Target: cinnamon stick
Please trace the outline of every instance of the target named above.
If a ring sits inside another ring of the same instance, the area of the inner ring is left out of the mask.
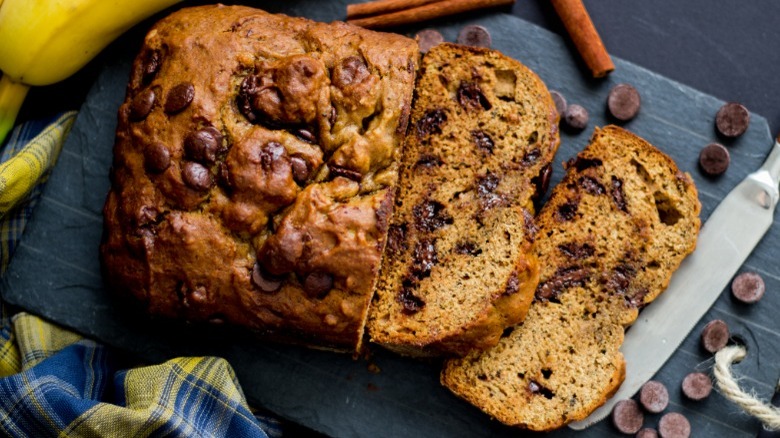
[[[470,11],[514,4],[515,0],[441,0],[436,2],[430,3],[424,5],[373,16],[348,20],[348,23],[363,27],[376,29],[411,24],[442,17]]]
[[[351,4],[347,5],[347,20],[360,17],[386,14],[386,13],[399,11],[435,2],[442,0],[377,0],[371,2],[356,4]]]
[[[586,9],[581,0],[550,0],[580,54],[595,78],[603,77],[614,70],[614,65]]]

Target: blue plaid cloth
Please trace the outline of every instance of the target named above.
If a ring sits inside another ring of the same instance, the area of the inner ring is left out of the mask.
[[[63,436],[101,436],[262,437],[280,437],[284,433],[282,423],[272,417],[254,413],[249,407],[232,368],[224,359],[213,357],[176,358],[161,364],[121,370],[116,353],[109,348],[24,312],[9,316],[10,310],[0,299],[0,435],[16,437]],[[68,113],[49,120],[28,122],[14,130],[4,147],[0,164],[22,151],[23,146],[32,144],[54,157],[23,199],[14,202],[16,206],[0,219],[0,273],[4,271],[40,195],[42,188],[76,114]]]

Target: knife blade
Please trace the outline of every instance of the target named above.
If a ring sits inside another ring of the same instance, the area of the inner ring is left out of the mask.
[[[779,135],[765,163],[736,186],[720,203],[700,230],[696,249],[682,263],[672,277],[666,290],[651,304],[641,312],[636,322],[628,329],[621,350],[626,360],[626,378],[614,396],[583,420],[571,423],[569,427],[576,430],[582,430],[606,417],[618,401],[632,397],[665,363],[715,301],[773,223],[775,209],[780,197],[780,139]]]

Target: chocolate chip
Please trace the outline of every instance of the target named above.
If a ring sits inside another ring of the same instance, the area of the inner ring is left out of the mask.
[[[750,114],[746,107],[736,102],[731,102],[723,105],[719,110],[716,115],[715,121],[717,130],[724,136],[733,138],[741,135],[746,131],[749,126]]]
[[[414,206],[412,212],[415,219],[415,227],[421,231],[432,232],[446,225],[453,223],[453,218],[447,213],[444,205],[438,201],[432,200],[426,200]]]
[[[471,131],[472,141],[476,146],[480,150],[487,153],[492,154],[494,147],[494,143],[492,139],[488,134],[481,130],[475,130]]]
[[[193,99],[195,94],[195,89],[193,84],[185,82],[178,84],[169,90],[166,99],[164,106],[164,111],[169,114],[177,113],[183,110],[188,106],[189,106]]]
[[[481,109],[488,110],[492,108],[492,104],[487,99],[479,85],[473,82],[462,82],[457,91],[457,98],[458,102],[465,110],[469,111]]]
[[[157,142],[147,145],[144,149],[144,162],[146,167],[150,172],[157,173],[163,172],[169,167],[171,162],[169,149],[164,144]]]
[[[309,143],[314,144],[316,143],[316,138],[310,130],[302,128],[296,131],[295,134],[297,137]]]
[[[267,272],[261,267],[259,263],[255,263],[252,271],[251,278],[252,283],[262,291],[265,292],[270,293],[278,291],[281,287],[284,279],[281,277],[274,276]]]
[[[535,188],[535,191],[533,195],[533,201],[536,202],[540,201],[547,191],[550,183],[552,171],[552,166],[548,163],[542,168],[538,176],[533,177],[531,181]]]
[[[399,255],[408,249],[406,241],[406,224],[394,224],[389,227],[386,246],[386,251],[392,255]]]
[[[184,163],[182,170],[182,177],[185,184],[194,189],[200,191],[205,191],[209,189],[212,183],[212,178],[209,169],[198,163],[190,161]]]
[[[416,124],[417,134],[418,138],[422,138],[432,134],[441,134],[442,132],[441,126],[447,121],[447,115],[443,110],[439,109],[429,110]]]
[[[364,81],[370,76],[370,72],[365,62],[362,58],[355,56],[351,56],[342,60],[340,64],[334,69],[332,77],[333,84],[342,89],[354,84],[360,83]]]
[[[455,246],[454,251],[456,253],[465,255],[476,256],[482,253],[482,250],[478,248],[474,242],[470,241],[466,241],[464,242],[460,242]]]
[[[605,193],[605,187],[595,178],[588,176],[583,176],[579,178],[579,184],[585,192],[595,196],[596,195],[600,195]]]
[[[679,413],[675,412],[670,412],[661,417],[658,424],[658,430],[661,438],[686,438],[690,436],[691,428],[690,424],[686,417]]]
[[[632,399],[626,399],[618,402],[613,408],[612,415],[613,424],[621,433],[628,434],[635,434],[641,429],[644,421],[644,416],[640,409],[638,404]]]
[[[219,130],[213,127],[207,127],[191,133],[186,136],[184,140],[184,147],[185,153],[189,159],[204,163],[211,163],[215,162],[219,150],[222,144],[222,135]]]
[[[143,81],[147,83],[154,77],[159,70],[162,63],[162,53],[158,50],[148,50],[144,55],[142,63],[142,67]]]
[[[569,221],[573,220],[576,216],[579,205],[579,202],[576,200],[572,200],[562,204],[558,207],[557,214],[558,220],[563,221]]]
[[[716,143],[710,143],[701,150],[699,157],[699,163],[702,170],[708,175],[715,176],[722,174],[726,171],[730,163],[730,155],[727,149],[723,145]]]
[[[260,152],[260,163],[262,168],[267,171],[272,171],[273,163],[281,159],[286,155],[286,151],[283,145],[275,141],[271,141],[264,145]]]
[[[563,114],[563,119],[565,126],[576,131],[581,131],[587,127],[589,120],[589,112],[583,107],[576,104],[572,104],[567,106],[567,107]]]
[[[132,120],[136,121],[140,121],[145,119],[151,111],[154,105],[156,98],[155,92],[152,89],[148,88],[137,94],[130,103],[130,111],[129,115]]]
[[[295,156],[290,159],[293,173],[293,179],[300,185],[304,184],[308,180],[311,171],[308,163],[305,159]]]
[[[628,84],[618,84],[611,89],[608,95],[607,102],[608,110],[612,116],[621,121],[627,121],[633,119],[639,111],[641,104],[641,99],[637,90],[632,86]]]
[[[754,272],[744,272],[735,277],[731,285],[732,295],[742,303],[751,304],[758,302],[763,297],[766,288],[763,278],[758,274]]]
[[[636,434],[636,438],[658,438],[658,433],[655,429],[649,428],[645,428],[641,430]]]
[[[712,381],[707,374],[699,372],[694,372],[689,374],[683,379],[682,386],[682,391],[685,396],[692,400],[699,401],[708,397],[712,390]]]
[[[551,90],[550,94],[554,102],[556,110],[559,116],[563,117],[567,107],[567,102],[565,98],[561,93],[557,91]]]
[[[619,210],[628,213],[623,186],[623,181],[619,178],[613,175],[611,179],[612,180],[611,195],[616,206]]]
[[[669,400],[668,390],[664,384],[658,381],[651,380],[647,382],[641,387],[639,395],[639,401],[646,411],[653,413],[660,413],[668,406]]]
[[[414,294],[414,286],[409,281],[404,281],[402,284],[402,288],[400,292],[397,296],[397,301],[402,304],[403,308],[402,312],[407,315],[411,315],[418,312],[425,307],[425,303],[421,298]]]
[[[559,243],[558,248],[562,253],[568,257],[577,260],[581,260],[593,256],[595,252],[595,247],[588,243],[584,243],[580,244],[576,242],[568,242],[570,243],[560,244]]]
[[[252,107],[252,100],[254,95],[260,87],[261,79],[255,75],[250,75],[243,80],[240,86],[239,92],[236,98],[236,103],[240,112],[246,117],[249,122],[254,123],[257,119],[257,118]]]
[[[436,30],[432,29],[423,29],[415,35],[415,39],[419,46],[420,51],[424,54],[428,52],[431,48],[445,41],[442,34]]]
[[[303,282],[303,289],[310,297],[323,298],[333,287],[333,278],[330,274],[322,272],[312,272],[306,276]]]
[[[506,283],[503,294],[501,295],[506,296],[510,296],[518,292],[520,287],[520,281],[519,276],[517,271],[513,271]],[[544,378],[549,378],[548,376]]]
[[[531,165],[538,161],[541,156],[541,150],[538,148],[533,148],[525,153],[521,160],[521,164],[526,167]]]
[[[559,268],[550,279],[539,283],[535,292],[535,299],[542,301],[549,301],[558,302],[560,296],[566,288],[578,286],[582,286],[589,280],[589,273],[587,269],[577,266]]]
[[[457,37],[457,43],[460,44],[475,47],[481,47],[490,48],[492,44],[492,39],[490,33],[485,27],[477,25],[467,25],[462,28]]]
[[[730,335],[728,326],[723,320],[712,320],[704,326],[701,335],[701,346],[707,351],[714,354],[715,353],[727,345]]]
[[[417,279],[422,279],[428,277],[436,263],[438,263],[438,259],[435,239],[422,239],[414,246],[412,264],[409,272]]]
[[[333,178],[338,177],[342,177],[358,182],[362,182],[362,177],[361,173],[344,167],[338,166],[329,166],[329,175]]]

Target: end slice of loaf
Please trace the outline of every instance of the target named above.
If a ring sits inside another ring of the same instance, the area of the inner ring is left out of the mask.
[[[496,344],[504,328],[519,322],[528,310],[538,278],[538,266],[530,253],[533,230],[533,198],[538,195],[540,176],[548,169],[559,143],[556,111],[549,93],[540,79],[524,65],[496,51],[443,43],[430,51],[423,60],[403,156],[398,196],[377,290],[370,311],[368,329],[371,340],[401,354],[415,356],[462,355],[475,348],[483,349]]]
[[[507,331],[495,348],[446,362],[441,377],[442,383],[452,391],[503,423],[539,431],[547,431],[586,417],[616,391],[625,377],[625,362],[619,350],[624,338],[624,329],[637,318],[639,309],[652,301],[665,289],[672,275],[686,255],[693,251],[700,226],[700,205],[692,179],[680,171],[670,158],[642,139],[618,127],[609,126],[595,132],[589,146],[566,165],[566,176],[537,217],[539,232],[534,251],[541,268],[541,276],[532,305],[524,322]]]

